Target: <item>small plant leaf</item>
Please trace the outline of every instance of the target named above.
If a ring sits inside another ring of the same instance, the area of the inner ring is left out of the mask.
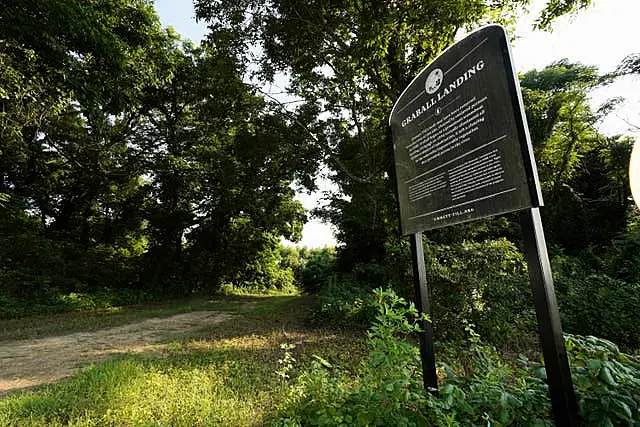
[[[313,354],[312,357],[316,360],[323,366],[328,369],[332,369],[333,367],[333,365],[325,359],[315,354]]]
[[[621,418],[627,421],[631,421],[633,416],[631,410],[627,404],[621,401],[617,400],[613,400],[611,405],[614,412],[617,415]]]
[[[600,379],[608,385],[613,386],[617,386],[617,384],[613,378],[609,369],[605,366],[603,366],[600,371],[599,376]]]

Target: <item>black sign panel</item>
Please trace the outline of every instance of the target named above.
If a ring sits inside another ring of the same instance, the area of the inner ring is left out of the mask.
[[[394,106],[390,119],[393,141],[402,233],[408,234],[473,220],[494,215],[542,205],[542,200],[518,84],[505,31],[501,26],[491,25],[478,30],[449,48],[422,71],[407,88]]]

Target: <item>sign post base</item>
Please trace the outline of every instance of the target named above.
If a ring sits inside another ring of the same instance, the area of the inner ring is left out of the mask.
[[[578,415],[578,409],[574,392],[572,379],[562,332],[560,319],[554,290],[552,274],[540,215],[539,208],[532,208],[520,212],[520,218],[524,241],[524,248],[533,293],[540,338],[553,412],[556,425],[569,427],[581,425]]]
[[[419,232],[410,235],[413,270],[414,290],[416,307],[420,313],[424,313],[431,317],[430,308],[430,294],[428,285],[426,279],[426,272],[422,234]],[[423,321],[420,324],[422,331],[419,335],[421,357],[424,388],[434,394],[438,394],[438,390],[434,345],[434,335],[431,322]]]

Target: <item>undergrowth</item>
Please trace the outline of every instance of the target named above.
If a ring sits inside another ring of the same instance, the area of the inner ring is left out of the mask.
[[[414,306],[391,292],[378,289],[375,293],[378,314],[368,337],[370,353],[356,372],[345,372],[323,359],[316,360],[310,369],[289,380],[286,399],[279,409],[279,416],[273,422],[274,426],[335,425],[387,426],[475,426],[480,425],[503,426],[539,426],[552,425],[545,371],[542,365],[522,357],[514,364],[502,360],[493,347],[483,344],[471,325],[466,326],[469,337],[466,344],[460,347],[454,364],[440,363],[441,384],[437,395],[425,392],[422,387],[419,351],[405,339],[407,335],[416,331],[420,318]],[[624,354],[611,342],[597,338],[567,335],[566,340],[581,416],[587,425],[640,426],[640,365],[638,360]]]
[[[525,359],[504,361],[492,346],[483,343],[471,324],[466,325],[466,340],[440,353],[438,395],[425,392],[422,383],[419,352],[412,339],[422,318],[414,307],[392,292],[377,289],[370,298],[377,314],[367,337],[368,355],[363,355],[360,339],[347,333],[307,328],[301,320],[310,302],[294,297],[256,299],[256,306],[198,338],[173,342],[161,355],[131,356],[89,367],[68,380],[22,393],[13,393],[0,399],[0,425],[179,425],[370,426],[553,426],[544,367],[539,362]],[[640,360],[619,351],[615,344],[600,338],[566,335],[566,343],[581,416],[587,425],[618,426],[640,426]]]

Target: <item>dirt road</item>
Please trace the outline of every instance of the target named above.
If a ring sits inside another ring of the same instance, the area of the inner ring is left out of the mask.
[[[103,361],[120,354],[152,351],[159,352],[165,347],[166,343],[193,330],[215,325],[233,318],[230,314],[211,311],[196,311],[167,317],[148,319],[127,325],[89,332],[82,332],[31,340],[9,341],[0,343],[0,395],[9,391],[55,381],[70,375],[86,364]]]

